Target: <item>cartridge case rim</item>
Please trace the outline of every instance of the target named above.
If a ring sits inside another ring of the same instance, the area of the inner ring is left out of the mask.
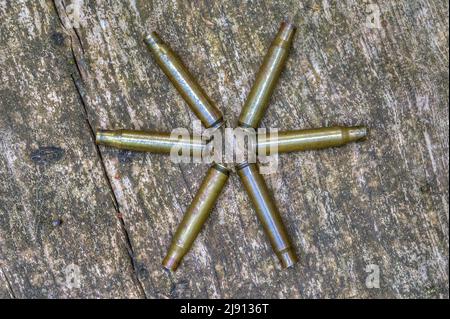
[[[225,122],[223,118],[223,117],[222,115],[219,119],[208,127],[205,128],[211,128],[218,129],[223,126]]]
[[[214,162],[213,167],[213,168],[222,173],[228,176],[230,175],[231,170],[227,167],[224,165],[220,163]]]
[[[244,163],[240,163],[236,165],[235,164],[235,169],[238,171],[244,168],[249,166],[250,164],[247,162],[242,162]]]
[[[243,128],[253,128],[252,126],[246,123],[242,122],[239,120],[238,121],[238,126],[242,127]]]

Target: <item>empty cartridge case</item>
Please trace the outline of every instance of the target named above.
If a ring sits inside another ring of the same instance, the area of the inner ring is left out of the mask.
[[[210,99],[184,65],[179,57],[173,52],[169,46],[164,43],[156,32],[153,32],[146,36],[144,40],[147,46],[152,53],[157,63],[187,103],[191,109],[200,120],[206,128],[217,127],[221,125],[223,121],[223,117],[221,112]]]
[[[197,154],[201,156],[205,146],[201,139],[195,139],[191,136],[172,136],[171,133],[165,133],[134,130],[98,130],[96,133],[96,143],[117,148],[135,151],[141,151],[159,153],[170,153],[174,149],[178,150],[183,149],[188,150],[190,155]]]
[[[167,254],[162,263],[165,268],[174,271],[178,266],[184,256],[189,250],[214,206],[214,205],[222,190],[229,176],[229,169],[222,165],[214,163],[209,170],[192,202],[177,229]]]
[[[313,129],[297,130],[280,132],[274,137],[264,134],[257,134],[257,150],[258,154],[268,155],[272,152],[281,153],[296,151],[301,151],[324,148],[331,147],[341,146],[353,141],[364,140],[367,136],[368,129],[363,126],[356,126],[352,127],[329,127]]]
[[[282,22],[280,26],[279,30],[268,51],[259,70],[253,85],[241,112],[239,119],[239,125],[245,127],[250,127],[257,128],[267,108],[271,96],[286,61],[295,31],[295,27],[290,23],[286,22]]]
[[[283,268],[292,267],[297,261],[297,257],[293,249],[287,232],[284,225],[280,214],[263,178],[259,172],[257,164],[251,164],[246,162],[238,165],[236,167],[237,172],[243,184],[245,189],[251,200],[254,206],[254,208],[266,234],[269,238],[271,244],[275,252],[281,263]]]

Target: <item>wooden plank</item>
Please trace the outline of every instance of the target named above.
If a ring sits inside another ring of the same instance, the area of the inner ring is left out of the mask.
[[[8,91],[2,94],[2,100],[13,91],[19,97],[24,110],[39,109],[36,113],[16,115],[9,109],[5,127],[18,125],[11,142],[52,136],[52,142],[68,152],[67,137],[70,132],[70,147],[81,148],[76,158],[65,156],[51,167],[67,171],[66,177],[79,188],[86,183],[104,191],[80,192],[68,199],[74,211],[89,203],[91,212],[115,225],[109,236],[128,237],[134,268],[115,278],[129,288],[121,292],[122,296],[143,296],[164,298],[187,297],[351,298],[356,297],[448,297],[448,4],[440,1],[415,0],[411,1],[383,1],[375,4],[338,1],[191,2],[139,1],[89,4],[82,6],[80,24],[74,28],[73,13],[70,2],[54,1],[57,14],[48,6],[41,18],[34,5],[28,5],[29,14],[23,16],[49,21],[62,35],[61,46],[48,45],[50,30],[39,34],[36,19],[21,21],[22,30],[14,30],[10,21],[1,34],[35,33],[34,46],[48,44],[47,53],[54,63],[45,65],[46,72],[52,72],[51,87],[47,76],[26,83],[29,91],[11,89],[21,84],[16,75],[37,72],[40,64],[21,59],[10,66],[12,70],[5,75]],[[264,54],[280,22],[284,17],[291,20],[299,27],[293,49],[263,124],[283,130],[324,126],[365,124],[372,129],[368,142],[337,149],[281,155],[278,173],[266,177],[301,257],[296,269],[284,271],[280,269],[237,177],[233,175],[204,229],[176,274],[164,272],[160,265],[175,229],[207,169],[205,164],[173,164],[167,156],[118,151],[101,147],[97,157],[89,132],[89,127],[147,129],[168,131],[176,127],[189,127],[194,116],[149,55],[142,41],[142,34],[155,30],[178,52],[209,95],[234,125]],[[0,206],[18,221],[31,212],[65,211],[66,198],[55,173],[50,180],[45,200],[30,199],[37,186],[25,178],[47,176],[47,169],[21,161],[20,171],[6,184],[9,201]],[[7,259],[1,263],[13,290],[28,296],[35,295],[36,288],[11,279],[17,272],[29,280],[16,261]],[[123,252],[115,242],[99,256],[88,249],[86,260],[93,258],[104,261]],[[0,54],[2,60],[26,51],[30,59],[37,54],[33,46],[24,48],[13,43],[7,47],[19,50]],[[110,291],[101,289],[103,280],[98,278],[100,290],[86,286],[86,296],[108,296]],[[380,271],[379,288],[369,288],[366,282]],[[26,158],[20,147],[7,148],[17,159]],[[59,286],[48,284],[48,295],[61,295]],[[37,250],[21,237],[16,242],[36,254]],[[91,173],[78,163],[87,157],[94,168]],[[15,229],[14,225],[2,222],[2,235]],[[73,76],[55,84],[55,75],[68,74]],[[123,219],[114,220],[114,200]],[[38,112],[51,113],[53,117],[41,121]],[[53,90],[55,97],[37,93]],[[13,8],[2,5],[2,15]],[[101,161],[106,169],[107,181],[102,174]],[[90,124],[84,122],[83,105]],[[108,193],[107,180],[111,183],[113,193]],[[12,209],[19,203],[30,207]],[[37,133],[23,130],[30,125]],[[8,177],[7,165],[0,172]],[[37,227],[29,223],[28,231]],[[3,153],[3,163],[9,158]]]
[[[3,44],[0,49],[0,96],[0,150],[0,269],[1,297],[20,298],[109,297],[142,297],[144,294],[137,281],[128,252],[126,238],[117,215],[111,191],[102,167],[100,155],[94,145],[90,126],[72,78],[72,73],[76,72],[70,47],[66,46],[66,38],[52,2],[41,2],[13,3],[2,1],[0,5],[0,39]]]

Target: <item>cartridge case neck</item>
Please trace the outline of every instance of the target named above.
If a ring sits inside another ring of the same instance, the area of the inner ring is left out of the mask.
[[[272,45],[281,46],[287,48],[289,48],[291,44],[296,29],[294,25],[288,21],[283,21],[280,25],[278,32],[278,33],[272,44]]]

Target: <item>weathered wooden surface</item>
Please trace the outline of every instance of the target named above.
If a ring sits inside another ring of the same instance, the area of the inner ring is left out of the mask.
[[[448,131],[448,2],[431,0],[362,2],[322,1],[212,2],[83,1],[79,26],[74,25],[72,1],[0,1],[0,138],[0,297],[149,297],[153,298],[204,297],[284,297],[289,298],[448,297]],[[266,177],[301,258],[297,268],[281,271],[237,177],[233,175],[196,244],[175,275],[162,270],[160,264],[175,229],[207,169],[207,164],[172,164],[167,156],[119,151],[95,146],[91,132],[97,128],[125,128],[169,131],[176,127],[189,127],[194,116],[154,62],[142,42],[142,34],[155,29],[176,50],[229,120],[235,123],[258,66],[282,18],[289,18],[299,27],[289,59],[263,125],[285,129],[364,124],[372,128],[369,141],[336,149],[281,155],[278,173]],[[370,264],[380,268],[380,288],[368,288],[366,284]],[[79,286],[66,283],[67,265],[73,264],[80,269]],[[380,10],[380,25],[366,23],[375,8]]]

